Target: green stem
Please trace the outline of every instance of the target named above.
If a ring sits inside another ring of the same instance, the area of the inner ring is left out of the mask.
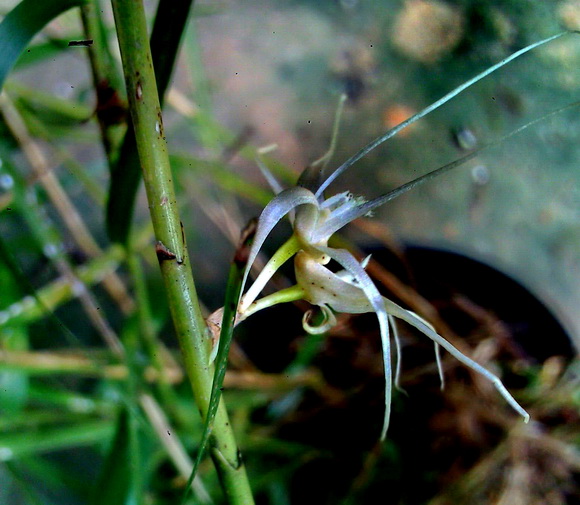
[[[240,315],[238,322],[241,322],[251,315],[259,311],[281,303],[297,301],[303,299],[305,295],[304,289],[298,285],[294,285],[266,296],[252,303],[244,313]]]
[[[86,37],[94,42],[88,49],[94,86],[96,91],[97,99],[96,113],[99,124],[104,149],[110,166],[112,166],[122,132],[119,131],[119,124],[123,123],[125,108],[122,100],[118,92],[121,86],[114,60],[110,52],[107,38],[107,34],[103,24],[100,6],[100,0],[94,0],[81,7],[81,18]]]
[[[177,335],[184,359],[185,366],[202,417],[206,418],[212,385],[213,369],[208,364],[210,342],[200,310],[180,221],[163,127],[161,110],[148,40],[145,15],[142,2],[138,0],[112,0],[133,125],[152,220],[157,241],[157,254]],[[244,467],[240,462],[237,445],[228,418],[223,400],[217,411],[213,432],[214,444],[213,459],[225,492],[231,504],[252,504],[253,500]]]
[[[266,264],[251,286],[243,297],[240,303],[239,310],[240,314],[245,314],[249,307],[256,299],[267,283],[279,268],[295,254],[300,248],[300,244],[295,234],[293,234],[274,254]]]
[[[107,227],[109,236],[112,241],[125,244],[129,237],[133,212],[134,203],[140,180],[139,162],[133,125],[129,124],[119,152],[118,160],[111,167],[111,179],[107,212]],[[155,19],[150,43],[151,49],[150,57],[153,64],[160,103],[163,104],[165,92],[169,84],[174,65],[177,55],[182,34],[185,29],[193,0],[160,0]]]

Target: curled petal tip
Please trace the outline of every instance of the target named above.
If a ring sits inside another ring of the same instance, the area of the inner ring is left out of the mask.
[[[336,318],[332,310],[325,306],[320,306],[321,311],[323,315],[323,319],[322,323],[318,325],[313,325],[309,323],[312,317],[313,311],[314,310],[310,310],[305,313],[302,321],[304,330],[310,334],[316,335],[324,333],[330,330],[337,322]]]

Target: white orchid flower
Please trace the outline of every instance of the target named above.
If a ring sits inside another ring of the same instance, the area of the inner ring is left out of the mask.
[[[516,401],[506,389],[499,378],[462,353],[435,331],[431,325],[415,313],[403,308],[381,294],[365,270],[367,259],[360,264],[349,251],[328,247],[328,240],[336,232],[355,219],[368,214],[374,209],[422,183],[466,162],[491,144],[445,166],[431,172],[373,200],[367,201],[346,191],[324,199],[323,193],[336,178],[357,161],[383,142],[396,135],[399,131],[433,111],[487,75],[528,51],[563,35],[559,34],[526,47],[476,76],[367,145],[324,179],[323,172],[330,153],[304,171],[295,187],[283,190],[263,166],[260,167],[277,194],[264,209],[259,219],[254,241],[250,251],[243,286],[247,280],[250,269],[269,234],[284,216],[290,215],[293,226],[293,235],[271,258],[246,293],[241,297],[238,307],[238,323],[257,311],[279,303],[303,299],[320,308],[324,322],[315,326],[311,324],[310,312],[304,315],[303,326],[308,333],[325,332],[336,323],[335,312],[356,314],[374,311],[379,321],[385,377],[385,411],[381,439],[385,437],[389,423],[393,380],[391,363],[390,332],[394,318],[402,319],[435,342],[438,365],[440,345],[462,363],[490,381],[514,410],[528,422],[530,416]],[[296,285],[258,299],[259,294],[280,266],[294,256]],[[344,269],[335,273],[326,266],[332,259]],[[395,378],[397,383],[400,359],[398,360]]]
[[[265,208],[260,217],[248,264],[252,264],[270,231],[290,211],[295,210],[294,234],[272,257],[240,302],[238,310],[239,321],[260,310],[278,303],[303,299],[314,305],[319,306],[324,316],[323,324],[312,327],[307,313],[303,321],[304,330],[311,333],[326,331],[336,323],[334,312],[351,313],[375,312],[379,321],[385,377],[385,414],[381,438],[385,437],[389,422],[393,380],[391,363],[389,315],[401,319],[416,328],[476,372],[489,379],[512,407],[528,421],[529,416],[504,387],[499,378],[463,354],[441,336],[422,318],[381,295],[361,263],[347,250],[328,247],[327,242],[333,233],[355,219],[387,200],[386,196],[370,202],[363,202],[347,193],[341,193],[326,200],[318,200],[313,192],[303,187],[297,186],[281,192]],[[296,285],[260,299],[256,299],[266,283],[280,266],[294,255]],[[335,273],[326,266],[330,260],[336,261],[344,270]]]

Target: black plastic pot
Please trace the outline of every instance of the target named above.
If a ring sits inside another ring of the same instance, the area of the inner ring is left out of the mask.
[[[445,309],[456,296],[462,296],[495,315],[508,329],[513,339],[522,347],[528,357],[540,362],[554,355],[572,357],[575,352],[563,315],[558,314],[554,304],[546,300],[525,285],[525,283],[470,255],[455,252],[445,249],[411,244],[405,248],[403,260],[383,248],[368,248],[374,258],[405,282],[413,286],[419,293],[441,309],[445,318]]]
[[[291,479],[290,503],[340,504],[348,495],[351,503],[392,503],[423,504],[472,467],[505,437],[505,422],[518,422],[517,416],[494,390],[491,395],[483,396],[465,367],[447,355],[447,388],[440,392],[431,340],[422,335],[415,335],[402,323],[403,357],[402,386],[409,395],[395,393],[387,442],[378,442],[384,406],[384,383],[378,327],[375,314],[363,314],[345,318],[326,336],[312,365],[319,370],[328,385],[345,395],[339,402],[332,402],[324,395],[309,389],[296,391],[294,408],[277,420],[279,438],[302,445],[309,456],[298,465]],[[466,255],[435,248],[411,245],[400,255],[378,247],[366,248],[375,260],[430,302],[459,338],[468,338],[467,345],[473,349],[478,345],[478,313],[502,326],[503,341],[496,359],[503,369],[502,379],[511,392],[527,387],[528,367],[539,365],[552,356],[561,356],[568,361],[575,352],[565,328],[548,305],[520,282],[493,267]],[[248,319],[248,340],[242,343],[249,356],[259,367],[275,373],[284,370],[302,344],[304,334],[300,326],[301,310],[288,304]],[[481,332],[493,340],[493,332]],[[264,424],[273,422],[266,414]],[[495,424],[495,415],[504,420]]]

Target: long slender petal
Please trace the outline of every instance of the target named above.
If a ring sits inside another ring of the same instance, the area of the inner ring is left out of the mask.
[[[435,342],[445,349],[457,359],[464,364],[490,381],[498,391],[510,405],[513,409],[521,415],[526,423],[530,420],[530,416],[517,402],[507,390],[499,378],[477,363],[462,353],[449,342],[437,333],[419,317],[414,313],[403,308],[390,300],[384,298],[386,309],[390,314],[403,320],[416,328]]]
[[[345,210],[339,214],[331,215],[317,231],[316,237],[323,236],[329,237],[350,222],[371,212],[375,209],[405,193],[429,181],[465,164],[465,163],[478,156],[483,152],[504,142],[510,138],[520,133],[526,129],[565,111],[580,106],[580,101],[577,101],[543,115],[492,141],[484,145],[464,156],[429,172],[406,183],[393,190],[386,193],[374,199]]]
[[[282,193],[284,189],[282,186],[269,169],[263,161],[259,155],[255,159],[257,165],[265,179],[275,195]]]
[[[390,419],[392,392],[392,376],[390,342],[390,337],[387,311],[383,302],[383,298],[365,270],[354,257],[351,253],[346,250],[326,247],[318,247],[319,250],[336,261],[356,279],[357,283],[372,306],[376,314],[379,321],[382,348],[385,379],[385,404],[384,421],[380,439],[384,441],[388,428]]]
[[[298,187],[293,187],[283,191],[278,195],[265,207],[260,216],[257,229],[249,255],[246,270],[244,274],[242,285],[242,293],[245,286],[250,269],[267,237],[279,221],[289,212],[298,206],[306,204],[314,205],[318,208],[318,202],[312,193],[306,189]]]
[[[527,52],[562,36],[573,32],[562,32],[553,36],[544,39],[529,45],[511,55],[465,82],[441,98],[419,112],[388,131],[365,146],[335,170],[320,186],[315,194],[318,198],[326,188],[340,175],[347,169],[371,151],[384,142],[394,136],[400,131],[411,124],[417,121],[444,104],[477,82]]]
[[[395,375],[394,384],[395,388],[401,392],[406,393],[402,388],[400,384],[400,380],[402,365],[402,354],[401,343],[398,331],[396,320],[393,316],[389,314],[388,317],[389,323],[392,330],[393,338],[395,345],[396,360],[395,369]]]

